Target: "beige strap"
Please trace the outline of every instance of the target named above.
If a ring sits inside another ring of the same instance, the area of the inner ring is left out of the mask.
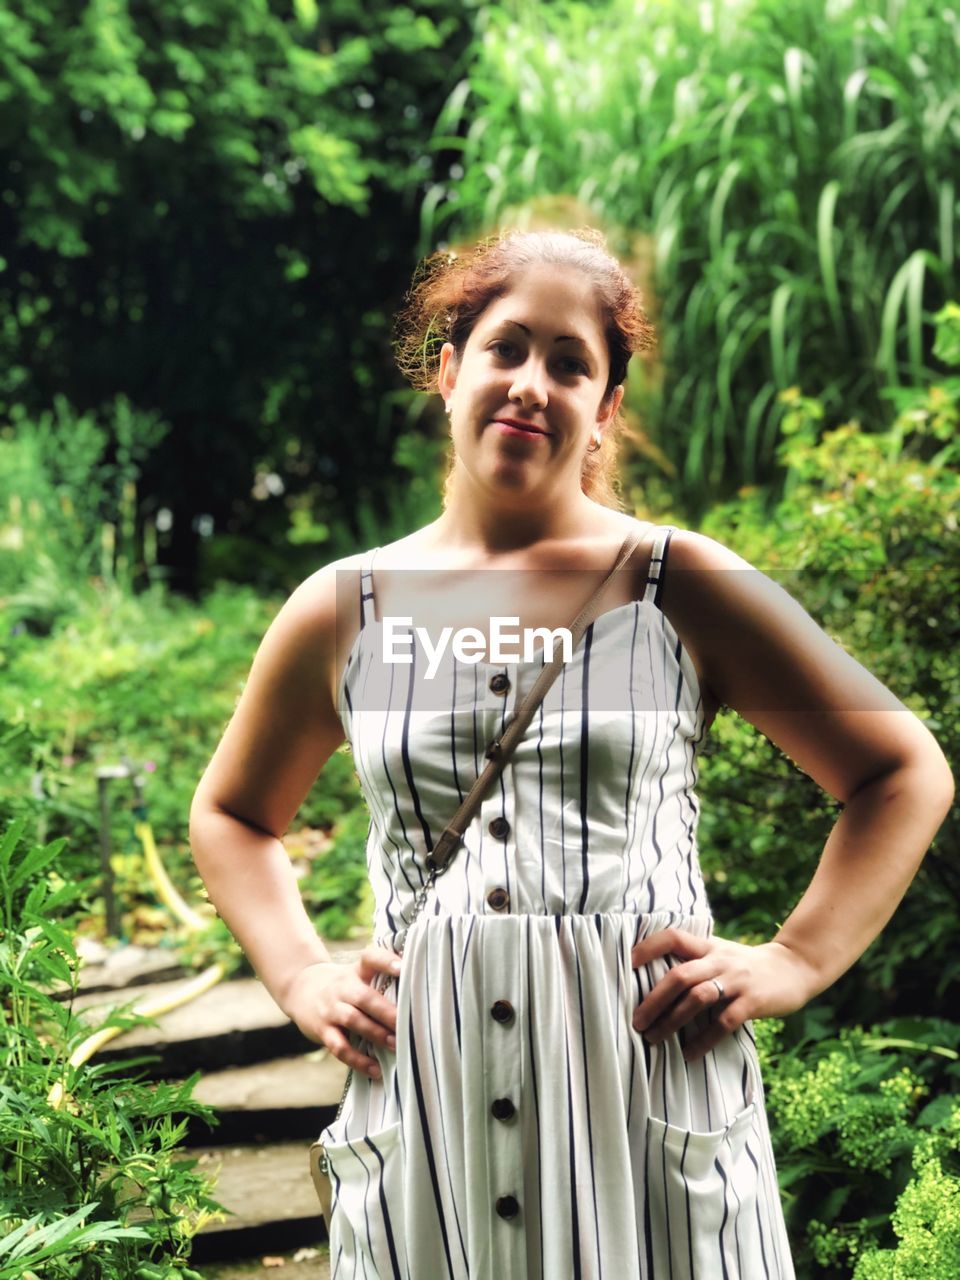
[[[485,753],[488,762],[449,823],[444,829],[426,860],[427,867],[431,872],[442,873],[460,845],[462,835],[491,784],[502,771],[544,697],[564,665],[561,657],[556,656],[559,646],[555,646],[551,660],[545,664],[536,681],[498,739],[490,743]],[[645,532],[645,527],[630,532],[623,542],[614,565],[571,625],[572,649],[576,648],[584,632],[599,614],[602,595],[615,574],[626,564]]]

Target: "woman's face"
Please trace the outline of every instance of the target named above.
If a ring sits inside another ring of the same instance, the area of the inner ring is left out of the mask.
[[[609,371],[609,360],[593,285],[580,271],[543,265],[530,266],[515,278],[509,292],[492,302],[480,316],[458,362],[453,344],[443,344],[437,385],[449,409],[457,465],[482,487],[523,496],[543,489],[560,494],[565,488],[578,492],[585,450],[613,418],[624,392],[620,386],[604,401]]]

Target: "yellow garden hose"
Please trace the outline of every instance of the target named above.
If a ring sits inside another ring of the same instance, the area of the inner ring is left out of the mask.
[[[146,820],[135,823],[135,831],[143,846],[146,868],[158,897],[177,919],[191,932],[197,932],[206,927],[207,919],[187,904],[169,878],[159,856],[151,827]],[[137,1016],[153,1018],[193,1000],[217,984],[225,975],[224,967],[218,962],[162,996],[154,996],[134,1005],[132,1012]],[[129,1028],[112,1026],[102,1028],[84,1039],[69,1057],[69,1065],[74,1068],[84,1065],[100,1048]],[[56,1082],[49,1092],[47,1102],[54,1109],[59,1109],[67,1096],[62,1083]]]
[[[160,859],[150,824],[144,820],[135,823],[135,833],[140,840],[144,850],[146,866],[159,898],[182,923],[192,932],[198,931],[204,928],[208,922],[205,918],[187,904],[171,881]]]

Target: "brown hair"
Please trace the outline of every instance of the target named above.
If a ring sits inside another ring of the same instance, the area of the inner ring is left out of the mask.
[[[641,295],[607,247],[604,235],[591,227],[568,231],[505,231],[482,239],[465,252],[438,251],[420,262],[395,323],[394,346],[398,367],[418,391],[436,392],[440,350],[444,342],[451,341],[460,359],[472,330],[487,306],[510,290],[512,277],[532,264],[548,264],[581,271],[593,283],[597,296],[610,367],[604,399],[625,379],[631,354],[651,348],[654,334],[641,303]],[[615,487],[624,420],[622,407],[603,433],[600,450],[586,453],[581,476],[582,491],[598,502],[616,508],[620,506]]]

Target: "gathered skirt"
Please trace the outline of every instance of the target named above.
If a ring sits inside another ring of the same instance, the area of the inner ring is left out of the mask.
[[[438,915],[419,918],[407,938],[400,981],[384,978],[379,988],[397,1003],[397,1053],[363,1043],[382,1065],[382,1080],[355,1075],[342,1114],[324,1133],[334,1191],[330,1241],[333,1280],[461,1280],[568,1280],[792,1280],[794,1273],[783,1220],[754,1041],[748,1023],[698,1062],[686,1064],[678,1036],[652,1047],[632,1027],[633,1010],[674,961],[669,957],[635,971],[630,964],[634,943],[671,924],[706,937],[713,927],[708,915],[606,913],[587,915]]]

